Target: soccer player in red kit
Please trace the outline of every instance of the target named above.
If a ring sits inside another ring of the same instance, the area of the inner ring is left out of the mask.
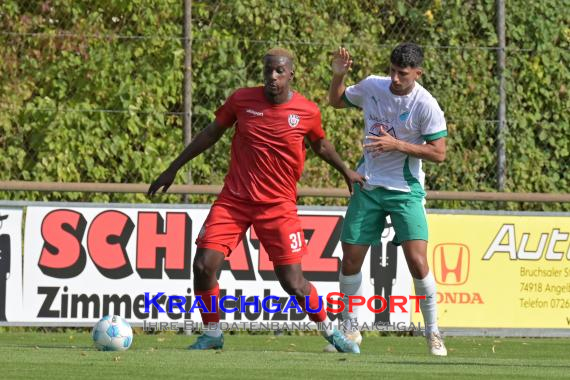
[[[230,168],[220,195],[213,205],[196,241],[197,251],[193,265],[195,294],[201,296],[208,310],[212,310],[211,295],[219,296],[219,287],[216,274],[249,227],[253,226],[274,265],[274,270],[284,290],[290,295],[294,295],[304,311],[306,296],[311,310],[317,309],[319,304],[318,294],[313,285],[303,277],[300,260],[307,249],[296,206],[296,183],[302,174],[305,157],[305,137],[317,155],[343,174],[351,192],[353,182],[362,183],[363,177],[346,167],[331,143],[326,139],[321,123],[321,115],[317,105],[291,89],[290,84],[294,76],[293,55],[287,50],[278,48],[269,50],[264,57],[264,87],[242,88],[235,91],[217,111],[215,120],[206,127],[150,186],[147,194],[152,195],[162,188],[165,192],[174,180],[177,171],[186,163],[217,142],[228,128],[235,128],[232,142]],[[207,313],[201,310],[202,321],[210,326],[189,349],[217,349],[223,347],[223,335],[219,327],[220,316],[217,312]],[[359,347],[334,327],[323,330],[324,337],[341,352],[359,353]],[[313,322],[327,322],[327,316],[323,306],[319,312],[307,314]]]

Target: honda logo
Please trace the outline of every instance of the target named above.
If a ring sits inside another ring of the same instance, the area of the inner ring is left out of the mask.
[[[436,282],[443,285],[461,285],[466,283],[469,274],[470,260],[470,253],[469,249],[466,245],[458,243],[443,243],[435,246],[433,252],[433,269]]]

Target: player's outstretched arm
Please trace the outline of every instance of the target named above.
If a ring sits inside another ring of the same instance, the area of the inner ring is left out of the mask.
[[[147,194],[149,195],[153,195],[162,188],[162,193],[166,192],[173,182],[177,172],[181,167],[207,149],[215,144],[222,136],[226,130],[226,128],[213,121],[196,136],[192,141],[169,166],[149,187]]]
[[[332,75],[331,84],[329,90],[329,104],[335,108],[343,108],[347,107],[342,97],[346,87],[344,83],[344,79],[350,68],[353,62],[347,49],[340,47],[333,55],[332,66]]]
[[[318,156],[341,173],[345,179],[350,193],[353,194],[353,184],[358,183],[362,186],[364,183],[364,177],[356,172],[346,167],[346,166],[336,151],[335,147],[325,138],[310,142],[311,147]]]

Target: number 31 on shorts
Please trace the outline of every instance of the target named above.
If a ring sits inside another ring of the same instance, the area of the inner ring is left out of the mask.
[[[296,252],[300,251],[303,245],[303,240],[300,230],[299,232],[291,233],[289,237],[291,241],[291,248],[292,252]]]

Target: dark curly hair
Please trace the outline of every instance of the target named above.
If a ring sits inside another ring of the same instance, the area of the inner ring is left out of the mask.
[[[410,42],[406,42],[399,45],[392,51],[390,59],[391,63],[395,65],[403,68],[408,67],[414,68],[421,67],[423,60],[424,55],[422,49],[419,45]]]

